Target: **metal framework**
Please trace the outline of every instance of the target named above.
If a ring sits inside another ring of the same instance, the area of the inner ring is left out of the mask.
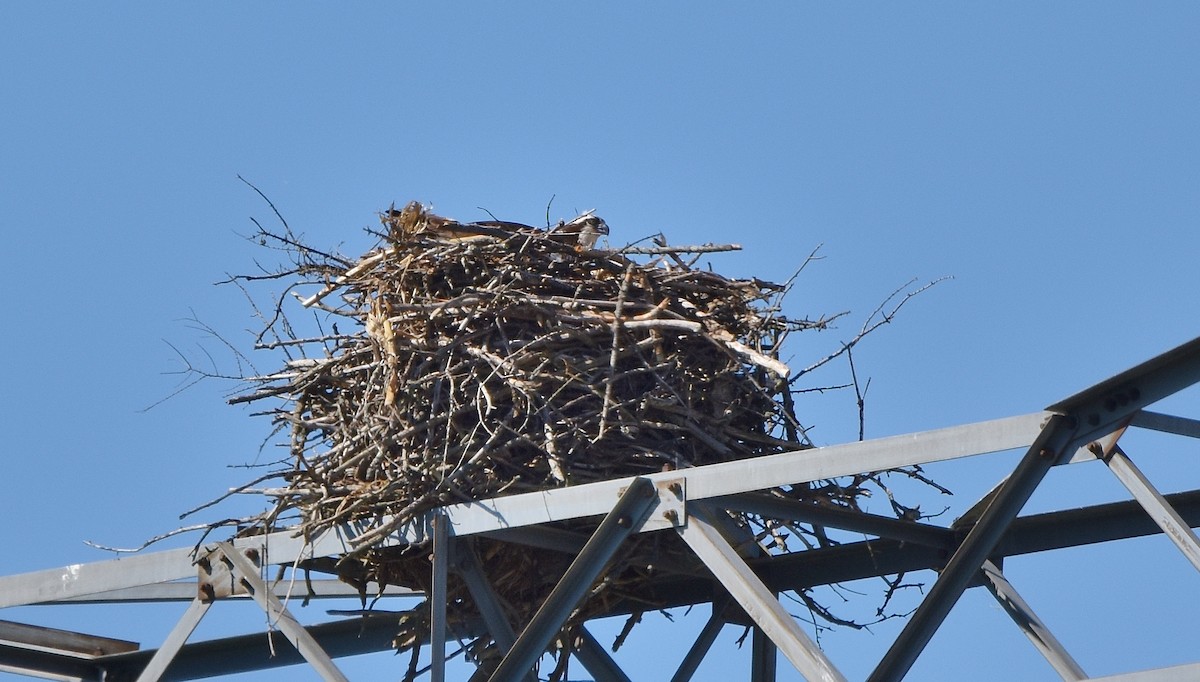
[[[630,535],[649,532],[675,532],[694,554],[698,572],[646,581],[661,605],[712,604],[712,615],[680,663],[672,681],[688,681],[733,612],[754,624],[752,680],[773,680],[778,651],[808,680],[833,681],[847,679],[779,603],[779,592],[919,569],[937,569],[938,578],[868,679],[872,682],[902,680],[968,586],[984,586],[1064,681],[1091,679],[1000,570],[1006,557],[1163,532],[1200,571],[1200,490],[1163,496],[1117,442],[1128,429],[1146,429],[1200,439],[1200,420],[1148,411],[1146,407],[1200,381],[1200,339],[1196,339],[1039,412],[974,424],[439,508],[379,541],[383,547],[433,541],[430,645],[445,652],[447,576],[452,572],[463,579],[480,611],[477,620],[453,623],[454,636],[488,632],[505,654],[493,671],[482,669],[472,680],[533,680],[532,668]],[[287,580],[264,581],[268,567],[281,572],[304,560],[340,556],[363,529],[344,526],[306,541],[286,531],[205,545],[200,555],[183,548],[0,578],[0,608],[39,604],[117,603],[189,600],[188,609],[156,650],[109,638],[0,621],[0,669],[54,680],[184,680],[307,662],[326,681],[346,680],[334,658],[391,648],[395,616],[367,614],[304,627],[286,606]],[[948,527],[787,501],[762,493],[775,487],[1012,450],[1025,450],[1016,468],[971,510]],[[571,552],[576,558],[530,623],[510,623],[474,553],[455,551],[478,536]],[[1024,516],[1019,512],[1052,467],[1099,459],[1131,493],[1130,501]],[[757,553],[731,543],[726,509],[865,534],[870,540],[783,554]],[[217,601],[252,598],[293,647],[270,651],[262,633],[189,643],[194,628]],[[573,654],[598,681],[630,679],[584,628]],[[1200,680],[1200,663],[1110,677],[1105,680]],[[350,596],[358,593],[334,580],[318,580],[311,587],[317,596]],[[599,518],[590,537],[560,530],[556,521]],[[445,680],[444,657],[434,656],[429,676],[436,682]],[[616,603],[605,615],[635,612],[637,605]]]

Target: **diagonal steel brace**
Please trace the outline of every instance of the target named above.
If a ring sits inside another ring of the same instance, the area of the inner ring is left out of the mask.
[[[868,679],[869,682],[897,682],[903,678],[990,555],[1001,537],[1048,472],[1074,442],[1077,427],[1073,420],[1063,415],[1053,415],[1006,482],[999,489],[913,615]]]
[[[1115,446],[1104,460],[1112,472],[1129,491],[1155,522],[1179,549],[1197,570],[1200,570],[1200,540],[1184,520],[1119,446]]]
[[[690,682],[703,659],[711,648],[717,637],[725,625],[724,612],[729,600],[728,595],[722,595],[714,598],[711,604],[712,612],[709,619],[686,654],[670,682]]]
[[[806,679],[823,682],[845,682],[845,678],[810,638],[806,635],[793,618],[747,564],[722,537],[711,522],[706,508],[700,503],[690,503],[688,510],[688,524],[677,528],[679,534],[746,612]]]
[[[1032,643],[1064,680],[1071,682],[1088,679],[1087,674],[1014,588],[996,564],[989,560],[984,563],[981,572],[987,587],[997,601]]]
[[[504,682],[517,679],[530,670],[543,654],[553,638],[605,568],[624,540],[644,522],[646,513],[659,501],[654,484],[648,479],[639,477],[634,479],[602,521],[589,540],[489,679],[493,682]]]
[[[631,682],[629,677],[624,673],[604,648],[585,627],[580,627],[578,634],[579,640],[574,651],[575,655],[597,682]]]
[[[149,662],[138,677],[136,682],[158,682],[203,617],[212,605],[212,601],[207,601],[198,596],[190,604],[184,614],[173,628],[162,645],[157,649]]]
[[[300,654],[307,660],[326,682],[349,682],[348,678],[338,669],[329,656],[306,629],[302,626],[261,578],[255,565],[242,551],[234,548],[231,543],[221,542],[217,546],[224,560],[228,562],[231,571],[237,581],[244,585],[255,601],[270,617]]]

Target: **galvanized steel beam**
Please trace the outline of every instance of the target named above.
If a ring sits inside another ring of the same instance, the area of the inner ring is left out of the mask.
[[[1139,410],[1200,381],[1200,337],[1046,408],[1055,413],[1013,473],[991,502],[873,673],[868,679],[872,682],[898,680],[906,674],[995,546],[1008,525],[1013,520],[1052,465],[1072,460],[1078,447],[1106,435],[1119,434]]]
[[[872,682],[897,682],[903,678],[996,546],[1002,536],[1052,466],[1075,442],[1075,425],[1063,415],[1054,415],[1008,479],[988,505],[977,524],[973,527],[928,593],[868,679]]]
[[[1027,446],[1035,438],[1046,415],[1038,413],[912,434],[792,452],[646,476],[652,483],[669,483],[685,477],[688,499],[705,499],[869,471],[946,460]],[[192,549],[177,549],[33,572],[0,578],[0,608],[72,599],[194,576],[194,558]],[[451,522],[455,537],[502,531],[556,521],[607,514],[607,500],[613,499],[634,480],[626,478],[442,507]],[[229,541],[235,548],[257,550],[273,563],[284,565],[309,558],[342,555],[352,550],[357,530],[347,526],[333,529],[309,540],[289,530]],[[377,545],[381,547],[428,540],[430,515],[406,524]],[[661,515],[654,515],[639,531],[671,528],[671,522]],[[665,492],[659,502],[666,509],[673,505]]]
[[[997,601],[1030,641],[1063,679],[1069,681],[1086,680],[1087,675],[1082,668],[1070,655],[1049,629],[1009,582],[996,564],[986,560],[981,570],[987,587]]]
[[[818,505],[798,500],[785,499],[761,493],[745,493],[737,495],[715,498],[713,503],[727,509],[764,516],[773,519],[786,520],[834,528],[886,538],[920,543],[926,546],[951,549],[957,546],[956,534],[944,528],[913,521],[907,521],[856,511]]]
[[[1156,402],[1200,381],[1200,337],[1190,341],[1084,390],[1047,408],[1048,411],[1067,416],[1079,427],[1078,437],[1082,445],[1126,424],[1140,410]]]
[[[688,500],[699,500],[860,473],[946,460],[1026,447],[1036,438],[1049,413],[1036,413],[967,425],[826,447],[807,449],[644,476],[655,483],[686,478]],[[607,512],[606,501],[613,499],[632,479],[612,480],[454,505],[444,508],[454,523],[454,532],[457,537],[504,528],[531,525],[601,515]],[[672,528],[672,522],[655,513],[640,531]],[[390,542],[401,541],[398,534]]]
[[[0,640],[0,673],[10,673],[64,682],[102,682],[104,671],[89,659],[66,653],[46,651],[22,646],[14,646]]]
[[[176,682],[271,669],[306,663],[305,658],[291,646],[272,647],[262,631],[253,633],[187,643],[176,656],[174,662],[161,678],[165,681]],[[305,628],[330,656],[337,657],[392,650],[396,631],[397,617],[393,614],[370,614],[363,616],[338,620]],[[152,649],[98,657],[90,664],[107,672],[109,680],[133,680],[153,655]],[[480,622],[460,624],[462,631],[471,634],[482,634],[485,630]]]
[[[578,631],[579,638],[574,654],[593,677],[596,682],[632,682],[629,678],[608,653],[605,649],[585,627],[580,627]]]
[[[495,645],[501,653],[506,652],[511,649],[516,640],[516,635],[495,591],[483,570],[475,553],[472,541],[468,539],[456,543],[452,557],[453,569],[464,581]],[[486,662],[481,660],[479,670],[470,678],[471,682],[485,682],[493,670],[486,669]],[[524,676],[525,682],[538,682],[532,672]]]
[[[1200,420],[1193,419],[1142,410],[1133,416],[1130,422],[1131,426],[1194,438],[1200,438]]]
[[[1194,682],[1200,679],[1200,663],[1189,664],[1113,675],[1095,678],[1091,678],[1093,682]]]
[[[778,664],[777,657],[778,649],[760,627],[754,627],[751,636],[751,665],[750,682],[775,682]]]
[[[516,642],[516,635],[492,586],[481,567],[472,547],[460,544],[456,547],[455,558],[455,571],[464,581],[494,641],[504,650],[508,650]]]
[[[339,670],[332,660],[311,635],[295,618],[258,575],[258,567],[240,550],[227,543],[217,543],[223,559],[230,562],[238,580],[243,581],[254,599],[259,605],[272,619],[293,646],[326,682],[349,682],[347,677]]]
[[[139,646],[136,642],[46,627],[0,620],[0,642],[36,648],[43,651],[55,651],[71,654],[94,656],[138,650]]]
[[[197,592],[197,583],[193,581],[150,584],[42,603],[46,605],[84,604],[120,604],[143,603],[188,602],[194,599]],[[272,583],[271,588],[277,597],[286,598],[302,589],[306,600],[357,598],[361,595],[358,589],[340,580],[332,579],[301,579],[300,582],[287,580]],[[368,583],[368,591],[390,597],[425,597],[424,592],[396,586],[387,586],[381,591],[377,591],[375,583]],[[250,595],[233,595],[231,599],[248,599]]]
[[[431,616],[431,635],[430,639],[431,659],[431,682],[445,682],[445,652],[447,621],[447,585],[451,538],[448,531],[448,522],[444,515],[437,514],[432,518],[433,537],[431,593],[428,598]]]
[[[689,649],[670,682],[689,682],[725,625],[724,610],[728,603],[728,598],[718,598],[712,602],[712,614]]]
[[[1200,338],[1051,406],[1054,416],[1048,429],[1039,430],[1047,412],[873,441],[793,452],[646,477],[656,484],[683,479],[691,500],[712,498],[867,471],[924,463],[1027,446],[1036,438],[1058,464],[1077,457],[1073,449],[1124,424],[1200,437],[1200,422],[1146,412],[1142,408],[1200,379]],[[990,503],[914,617],[875,673],[886,680],[912,663],[888,659],[904,639],[915,657],[987,557],[1092,541],[1081,537],[1110,538],[1110,529],[1082,528],[1079,537],[1016,542],[1012,520],[1043,473],[1036,442],[1010,481]],[[0,578],[0,607],[76,599],[188,577],[194,572],[191,549],[167,551]],[[448,507],[442,511],[450,517],[456,534],[491,533],[545,522],[605,514],[615,491],[631,484],[631,478]],[[310,542],[287,531],[235,540],[226,548],[268,550],[272,561],[286,563],[315,556],[337,556],[354,547],[356,528],[340,527]],[[1181,507],[1165,527],[1197,567],[1197,542]],[[381,544],[399,544],[426,539],[430,532],[428,515],[402,527]],[[1145,481],[1141,498],[1153,516],[1176,511]],[[676,523],[661,513],[635,530],[671,528]],[[1138,475],[1122,453],[1115,466],[1139,487]],[[912,550],[925,565],[937,567],[939,560],[924,547]],[[763,559],[762,570],[769,572],[796,558]],[[661,492],[656,504],[670,510],[675,502]],[[273,592],[262,585],[254,597],[268,598]]]
[[[146,667],[137,678],[137,682],[158,682],[196,627],[212,605],[212,601],[203,600],[199,597],[195,597],[183,615],[170,632],[164,642],[156,651]]]
[[[1173,542],[1196,569],[1200,571],[1200,540],[1180,515],[1167,501],[1128,457],[1118,445],[1105,459],[1109,468],[1140,504],[1169,539]]]
[[[801,674],[811,681],[832,682],[846,680],[843,676],[808,636],[743,560],[724,540],[711,522],[707,510],[699,503],[689,503],[687,523],[677,528],[679,534],[733,597]]]
[[[749,561],[750,565],[770,590],[784,591],[884,574],[940,568],[945,562],[942,551],[911,543],[888,540],[875,540]],[[1015,520],[993,556],[1016,556],[1161,533],[1139,504],[1132,500],[1063,511],[1040,513]],[[177,655],[175,664],[165,673],[164,680],[183,680],[273,668],[305,662],[299,654],[287,646],[272,655],[261,633],[190,643]],[[324,623],[307,628],[332,657],[390,650],[395,632],[395,615],[378,614]],[[651,589],[667,608],[710,601],[712,581],[702,578],[674,578],[669,581],[652,581]],[[151,657],[153,650],[103,656],[94,663],[132,680]],[[1200,490],[1166,495],[1168,502],[1193,526],[1200,526]],[[455,631],[466,637],[497,632],[478,621],[455,624]],[[623,615],[643,605],[617,603],[602,615]],[[725,620],[713,616],[705,627],[715,639]],[[0,644],[0,660],[11,660]],[[686,682],[691,671],[673,682]]]
[[[546,650],[550,642],[626,538],[644,522],[647,513],[656,501],[655,486],[646,478],[635,478],[629,484],[576,558],[508,652],[491,677],[491,682],[505,682],[519,678],[529,671]]]

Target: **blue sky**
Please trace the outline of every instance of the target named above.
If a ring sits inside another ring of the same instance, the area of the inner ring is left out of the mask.
[[[767,4],[750,10],[712,3],[632,5],[478,4],[450,8],[365,2],[344,10],[316,4],[13,3],[0,6],[0,211],[9,273],[0,359],[5,384],[0,575],[108,557],[82,541],[129,546],[178,525],[177,514],[242,481],[268,426],[223,403],[226,386],[204,383],[145,412],[177,387],[180,364],[167,342],[193,353],[222,350],[185,321],[194,315],[248,348],[251,313],[237,290],[211,285],[263,256],[240,237],[272,213],[236,175],[255,183],[310,242],[358,253],[371,245],[362,232],[389,203],[420,199],[447,216],[541,222],[550,199],[554,219],[595,207],[619,244],[662,231],[675,242],[739,242],[745,251],[712,261],[724,273],[783,280],[819,245],[825,258],[804,271],[787,304],[796,316],[852,310],[838,330],[792,338],[795,367],[838,347],[885,296],[908,281],[954,277],[915,299],[855,355],[860,373],[869,375],[868,438],[1031,412],[1197,335],[1200,237],[1200,7],[1191,3],[943,3]],[[1160,538],[1011,562],[1012,580],[1092,675],[1189,661],[1168,634],[1195,631],[1196,575]],[[914,679],[1053,679],[1053,674],[985,593],[971,591],[914,669]],[[122,614],[30,609],[2,617],[158,643],[179,614],[142,608]],[[1124,497],[1104,471],[1056,471],[1032,504],[1040,510]],[[799,408],[817,443],[833,444],[857,437],[852,393],[809,396]],[[834,633],[821,640],[851,678],[865,676],[899,628],[887,623],[868,633]],[[964,508],[1003,475],[1012,457],[946,467],[940,480],[959,494],[944,503]],[[695,614],[678,624],[650,623],[636,630],[629,647],[663,658],[662,641],[679,642],[679,655],[705,617]],[[1161,488],[1196,489],[1195,469],[1179,465],[1178,444],[1144,439]],[[704,672],[738,679],[747,654],[734,648],[731,627]],[[355,679],[398,678],[402,662],[385,654],[345,663]],[[232,614],[212,627],[251,632],[262,619]],[[1171,403],[1176,412],[1195,414],[1194,391]],[[652,662],[630,667],[650,678],[663,674]],[[295,670],[251,679],[294,679]]]

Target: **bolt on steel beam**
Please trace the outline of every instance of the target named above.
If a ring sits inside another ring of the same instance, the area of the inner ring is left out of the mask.
[[[217,545],[225,560],[229,561],[237,578],[245,583],[253,598],[266,613],[273,617],[275,623],[289,641],[326,682],[349,682],[348,678],[339,670],[332,660],[311,635],[294,617],[259,576],[257,567],[241,550],[234,548],[232,544],[223,542]]]

